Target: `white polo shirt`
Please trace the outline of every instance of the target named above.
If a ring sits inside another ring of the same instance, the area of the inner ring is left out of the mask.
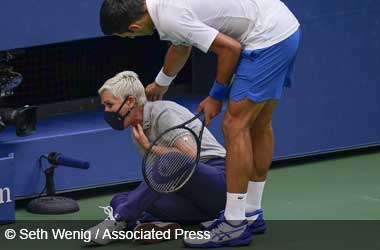
[[[206,53],[219,32],[229,36],[240,42],[244,50],[252,50],[269,47],[287,38],[295,32],[299,28],[299,23],[296,18],[286,6],[279,0],[146,0],[147,8],[151,18],[160,36],[161,40],[167,40],[177,45],[181,44],[196,47]]]

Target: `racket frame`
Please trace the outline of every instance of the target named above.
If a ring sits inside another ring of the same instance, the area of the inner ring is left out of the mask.
[[[205,121],[203,118],[202,125],[200,132],[198,136],[197,135],[193,130],[185,125],[189,124],[199,118],[204,114],[200,113],[199,113],[189,120],[181,124],[172,127],[166,130],[159,135],[151,144],[149,148],[144,155],[142,162],[142,171],[143,177],[148,186],[154,191],[158,193],[170,193],[175,192],[182,188],[188,181],[192,176],[200,160],[201,142],[205,125]],[[173,190],[167,191],[161,190],[157,190],[157,189],[153,187],[148,178],[146,171],[146,163],[147,159],[150,154],[151,151],[154,146],[158,146],[155,144],[166,134],[171,131],[176,129],[183,129],[188,131],[195,138],[197,149],[197,153],[191,173],[188,176],[178,187]]]

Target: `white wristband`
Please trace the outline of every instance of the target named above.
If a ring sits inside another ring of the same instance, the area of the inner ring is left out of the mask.
[[[174,76],[167,76],[163,71],[163,67],[157,76],[155,80],[156,83],[161,86],[169,86],[174,79],[175,79],[176,75]]]

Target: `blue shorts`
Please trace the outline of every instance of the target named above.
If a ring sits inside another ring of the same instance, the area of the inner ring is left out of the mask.
[[[234,101],[239,101],[247,98],[254,102],[260,102],[273,99],[280,99],[283,86],[290,87],[291,85],[294,69],[294,62],[299,46],[300,32],[298,29],[294,34],[279,43],[267,48],[255,50],[245,50],[241,52],[241,56],[235,73],[235,77],[232,84],[230,95],[230,99]]]

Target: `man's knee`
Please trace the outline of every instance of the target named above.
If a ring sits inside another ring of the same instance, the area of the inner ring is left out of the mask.
[[[242,116],[234,116],[232,115],[227,111],[223,119],[222,124],[222,129],[225,136],[234,136],[239,133],[241,133],[245,131],[249,131],[250,126],[249,121],[249,120]]]
[[[253,130],[254,133],[271,133],[272,131],[272,118],[273,114],[277,101],[271,100],[266,103],[263,109],[256,118],[251,124],[251,131]]]

